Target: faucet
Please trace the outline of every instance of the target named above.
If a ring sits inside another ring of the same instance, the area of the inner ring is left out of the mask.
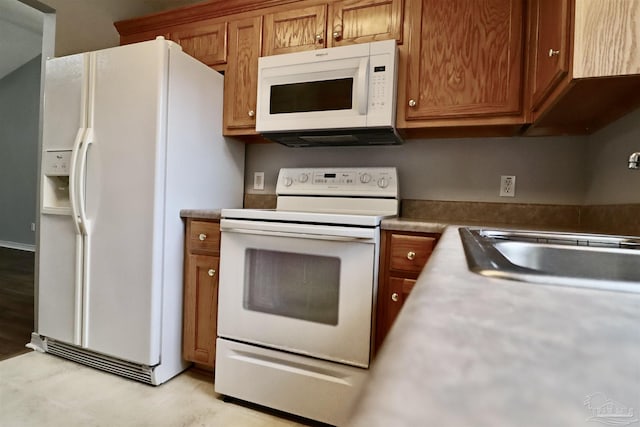
[[[631,169],[639,169],[640,167],[640,152],[635,152],[630,155],[628,162],[628,168]]]

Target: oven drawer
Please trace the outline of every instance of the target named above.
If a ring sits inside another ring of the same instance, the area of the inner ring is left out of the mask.
[[[345,425],[351,408],[360,392],[367,377],[368,370],[249,345],[218,338],[217,343],[215,391],[218,393],[257,403],[265,406],[327,423],[333,425]]]
[[[404,271],[414,273],[419,273],[422,269],[433,251],[437,240],[434,237],[393,234],[391,237],[390,254],[390,269],[395,270]]]
[[[187,236],[188,236],[187,247],[188,251],[206,254],[218,254],[220,246],[220,224],[216,222],[191,220],[188,225]]]

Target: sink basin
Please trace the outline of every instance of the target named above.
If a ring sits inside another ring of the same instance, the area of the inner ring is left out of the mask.
[[[481,275],[535,283],[583,287],[606,290],[640,293],[640,240],[635,237],[572,233],[532,232],[476,228],[459,228],[460,233],[469,269]]]

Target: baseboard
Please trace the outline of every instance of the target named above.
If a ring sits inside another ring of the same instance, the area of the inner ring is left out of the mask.
[[[34,245],[15,242],[5,241],[1,241],[0,239],[0,247],[25,251],[35,252],[36,247]]]

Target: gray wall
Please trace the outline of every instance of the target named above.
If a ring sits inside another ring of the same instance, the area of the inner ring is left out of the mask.
[[[638,110],[626,116],[604,129],[589,137],[588,150],[589,157],[587,165],[589,172],[585,202],[591,204],[640,203],[640,170],[628,170],[628,158],[631,153],[640,151],[640,108]]]
[[[39,56],[0,80],[0,151],[2,160],[0,170],[0,241],[31,245],[35,244],[35,235],[31,230],[31,223],[35,223],[36,213],[37,168],[39,127],[40,87],[40,74],[41,58]]]
[[[327,166],[397,166],[400,176],[401,198],[432,200],[454,200],[518,203],[581,204],[634,203],[640,202],[640,172],[626,169],[626,160],[631,152],[640,150],[640,109],[590,136],[533,138],[518,137],[508,138],[446,139],[411,140],[398,147],[318,148],[293,149],[275,144],[249,145],[247,151],[245,189],[247,193],[262,194],[274,193],[278,169],[284,167]],[[512,198],[499,197],[500,175],[516,175],[516,196]],[[257,171],[265,171],[265,191],[252,190],[253,174]]]

